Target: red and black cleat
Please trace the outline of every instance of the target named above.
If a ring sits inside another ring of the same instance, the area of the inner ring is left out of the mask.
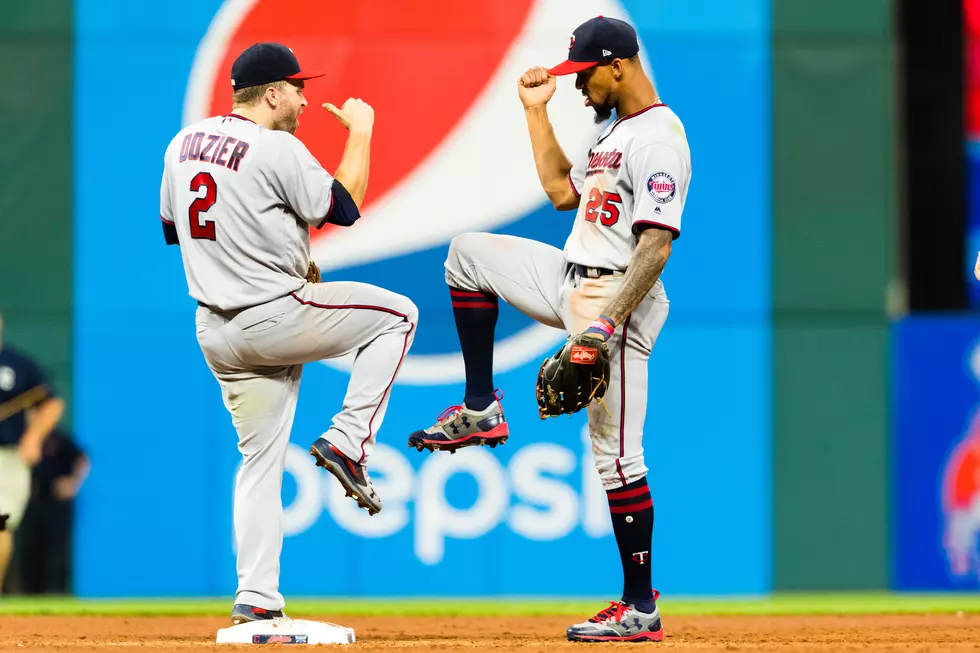
[[[311,446],[310,453],[316,460],[316,465],[323,467],[337,478],[345,490],[346,496],[354,498],[360,507],[368,510],[369,514],[374,515],[382,510],[382,502],[372,485],[365,466],[355,462],[349,458],[322,436]]]

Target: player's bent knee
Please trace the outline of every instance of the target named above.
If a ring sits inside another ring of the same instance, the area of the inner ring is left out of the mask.
[[[417,324],[419,312],[415,303],[407,297],[402,295],[396,295],[395,306],[392,307],[397,313],[405,317],[406,321],[412,324]]]
[[[456,236],[451,240],[449,248],[449,257],[456,257],[463,255],[472,250],[474,246],[478,245],[478,241],[481,234],[473,233],[464,233]]]
[[[452,239],[444,266],[446,273],[445,277],[448,285],[468,290],[477,290],[475,280],[470,278],[469,271],[472,263],[479,258],[479,254],[487,250],[487,238],[490,234],[482,233],[467,233],[456,236]]]
[[[411,324],[416,325],[418,322],[419,315],[419,311],[415,303],[410,300],[406,298],[407,309],[406,312],[407,319]]]
[[[481,253],[487,251],[488,239],[492,238],[493,234],[474,232],[457,235],[451,240],[447,260],[447,266],[451,260],[467,261],[471,261]]]

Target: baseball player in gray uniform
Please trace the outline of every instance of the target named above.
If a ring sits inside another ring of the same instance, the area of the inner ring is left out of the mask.
[[[234,519],[239,584],[231,619],[236,623],[283,616],[284,599],[278,590],[282,527],[281,484],[303,364],[357,352],[342,409],[326,432],[313,444],[310,454],[339,480],[348,494],[373,515],[383,507],[365,469],[385,413],[391,387],[414,337],[418,311],[410,300],[381,288],[350,282],[317,283],[319,272],[310,261],[309,230],[330,223],[348,227],[357,220],[367,184],[374,111],[360,99],[350,99],[340,108],[323,104],[350,132],[336,175],[331,176],[293,134],[305,105],[304,80],[323,75],[302,71],[294,54],[283,45],[262,42],[245,50],[232,65],[233,111],[228,115],[209,118],[180,130],[166,150],[161,195],[161,217],[167,244],[179,244],[190,295],[197,301],[196,328],[199,343],[237,431],[242,462],[235,484]]]
[[[452,240],[445,268],[466,371],[466,389],[463,403],[446,411],[434,426],[410,434],[409,445],[418,449],[452,451],[469,445],[498,445],[510,435],[492,377],[492,354],[499,297],[539,322],[574,333],[592,333],[606,341],[611,357],[611,376],[603,407],[594,401],[587,410],[596,466],[607,495],[624,574],[622,599],[566,632],[569,640],[592,641],[662,640],[663,630],[649,571],[654,509],[646,478],[642,441],[647,399],[647,366],[651,351],[668,314],[668,302],[660,277],[679,232],[691,175],[690,153],[682,122],[661,100],[641,65],[636,31],[624,21],[599,16],[579,26],[572,35],[568,60],[551,69],[531,68],[519,79],[518,92],[525,109],[537,171],[544,190],[557,209],[577,211],[564,251],[530,240],[484,233],[464,234]],[[615,112],[619,118],[604,129],[586,155],[572,163],[561,151],[545,109],[556,88],[556,75],[577,74],[575,84],[602,124]]]

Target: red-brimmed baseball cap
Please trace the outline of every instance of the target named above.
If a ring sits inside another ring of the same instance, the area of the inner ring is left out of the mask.
[[[597,65],[605,65],[617,58],[627,58],[636,55],[639,50],[636,32],[630,24],[618,19],[605,17],[600,15],[587,21],[576,28],[571,37],[568,59],[548,70],[548,74],[557,76],[573,74]]]
[[[325,73],[317,71],[302,71],[296,56],[288,47],[277,43],[256,43],[242,52],[232,65],[231,82],[234,90],[285,80],[304,80],[322,77]]]

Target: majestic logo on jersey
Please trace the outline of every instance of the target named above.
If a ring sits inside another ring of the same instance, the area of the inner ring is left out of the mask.
[[[416,11],[415,4],[396,0],[373,0],[372,11],[438,49],[398,48],[396,31],[382,30],[367,37],[358,3],[292,0],[289,12],[304,16],[303,25],[283,32],[282,3],[275,0],[225,0],[195,55],[185,102],[184,124],[228,112],[232,95],[227,83],[233,60],[248,46],[259,41],[285,41],[305,68],[329,71],[326,77],[308,81],[305,93],[309,101],[296,135],[329,171],[337,165],[348,134],[333,117],[318,107],[324,101],[340,105],[348,97],[361,97],[375,108],[377,119],[372,139],[371,177],[360,220],[353,229],[328,226],[311,234],[311,253],[327,280],[352,280],[374,284],[405,295],[424,308],[415,342],[400,371],[398,384],[445,384],[463,380],[464,371],[442,267],[452,238],[465,232],[502,230],[561,248],[569,232],[554,229],[554,212],[541,188],[530,155],[515,163],[514,152],[527,151],[527,128],[513,83],[532,65],[563,58],[562,41],[554,42],[555,25],[568,31],[598,13],[628,17],[619,0],[478,0],[442,3],[437,14]],[[540,325],[502,303],[496,331],[495,370],[503,372],[523,366],[552,350],[566,336],[562,331]],[[573,82],[560,82],[548,111],[565,152],[584,154],[598,135],[591,110],[584,109]],[[420,88],[412,72],[430,65],[437,55],[454,84]],[[378,48],[397,48],[399,65],[391,68],[377,59]],[[459,56],[458,47],[442,38],[448,32],[459,36],[459,42],[479,44]],[[473,21],[472,15],[493,15],[495,37],[487,40],[484,21]],[[325,364],[346,368],[350,361],[334,360]],[[356,61],[372,61],[370,66],[354,67]]]
[[[670,202],[674,197],[676,189],[675,179],[667,173],[663,172],[659,172],[650,176],[647,182],[647,190],[657,203],[664,204]]]
[[[616,149],[611,151],[602,151],[591,154],[587,169],[586,176],[590,176],[604,172],[610,169],[618,169],[621,165],[623,154]]]

